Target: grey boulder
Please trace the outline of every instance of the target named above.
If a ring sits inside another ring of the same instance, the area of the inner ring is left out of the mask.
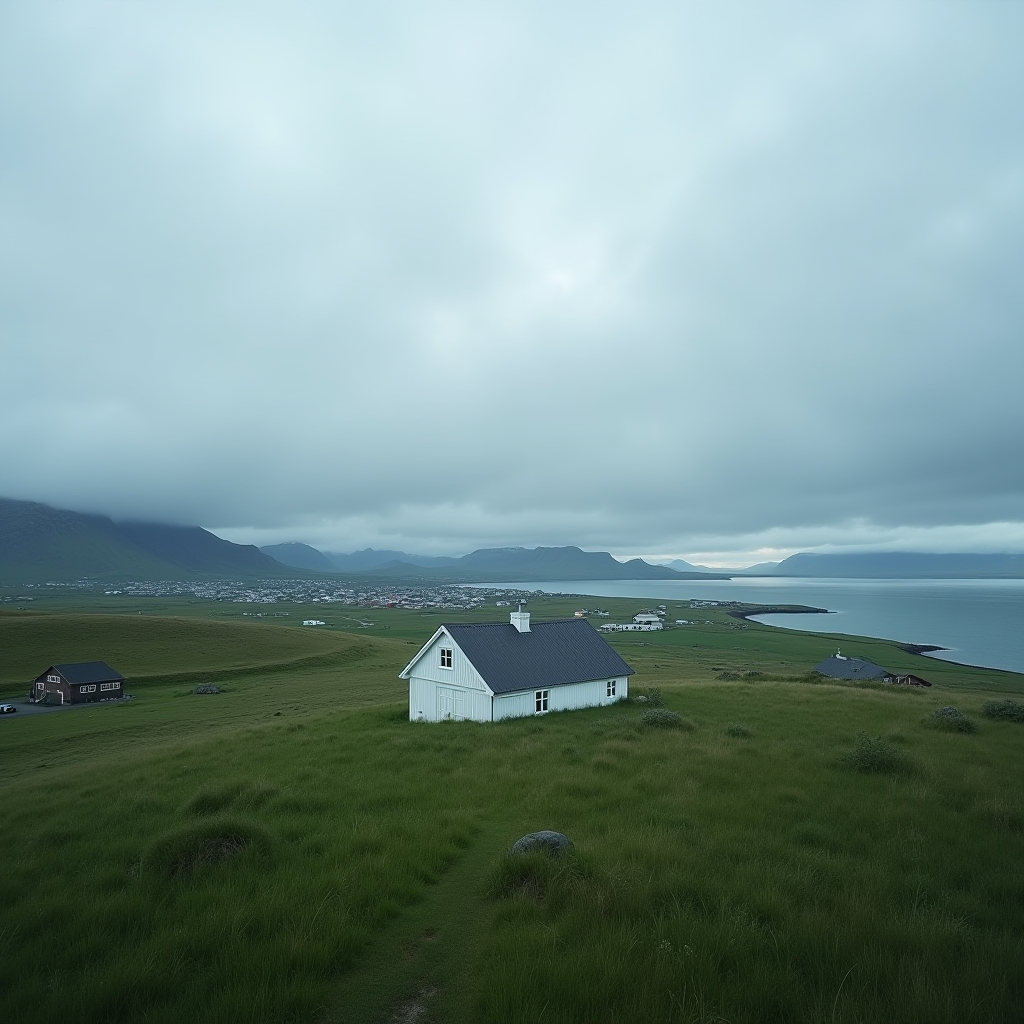
[[[564,850],[572,844],[571,840],[562,833],[548,830],[543,830],[520,837],[511,848],[510,852],[514,855],[538,851],[546,853],[552,857],[560,855]]]

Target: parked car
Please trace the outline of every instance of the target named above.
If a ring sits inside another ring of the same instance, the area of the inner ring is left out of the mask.
[[[8,703],[0,704],[0,714],[14,713],[18,710],[16,706]]]

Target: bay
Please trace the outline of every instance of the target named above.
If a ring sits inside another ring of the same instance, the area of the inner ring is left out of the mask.
[[[692,599],[767,604],[798,604],[829,609],[830,614],[789,614],[758,616],[759,622],[814,632],[857,635],[946,648],[930,655],[958,663],[1024,673],[1024,580],[1010,579],[974,580],[897,580],[778,577],[740,577],[725,581],[676,580],[600,581],[546,581],[486,585],[556,594],[575,594],[602,597],[632,597],[663,603],[688,602]]]

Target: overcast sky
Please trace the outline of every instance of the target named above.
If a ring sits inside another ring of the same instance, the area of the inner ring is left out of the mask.
[[[0,13],[0,494],[115,516],[200,524],[236,541],[302,540],[333,551],[373,546],[454,555],[480,546],[557,544],[731,564],[811,549],[1024,550],[1024,3],[523,3],[236,4],[3,3]]]

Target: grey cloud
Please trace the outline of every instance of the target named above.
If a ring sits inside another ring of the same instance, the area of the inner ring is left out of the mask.
[[[0,120],[10,156],[0,166],[0,492],[114,514],[199,522],[235,536],[301,537],[338,549],[398,538],[406,549],[458,551],[484,543],[578,543],[627,551],[728,550],[780,531],[788,542],[860,543],[862,521],[881,543],[893,530],[974,527],[975,544],[990,543],[985,523],[1024,523],[1020,269],[1024,263],[1024,71],[1018,57],[1024,14],[1012,5],[856,4],[726,5],[414,5],[271,7],[83,4],[56,8],[8,7],[0,16]]]

